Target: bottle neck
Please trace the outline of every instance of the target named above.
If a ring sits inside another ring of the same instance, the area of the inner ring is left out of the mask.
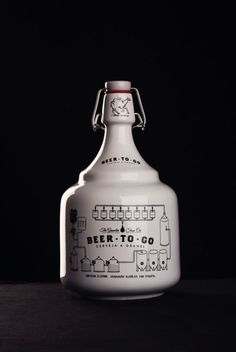
[[[114,154],[129,153],[134,153],[132,152],[138,153],[138,152],[133,139],[132,129],[132,125],[130,124],[110,124],[106,127],[105,131],[103,145],[103,154],[110,155]]]

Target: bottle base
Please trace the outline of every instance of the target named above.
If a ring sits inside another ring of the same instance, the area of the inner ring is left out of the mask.
[[[163,292],[159,292],[161,293],[151,294],[141,295],[123,296],[86,296],[86,298],[94,300],[103,300],[116,301],[127,300],[131,300],[148,299],[158,297],[163,295],[165,293]]]

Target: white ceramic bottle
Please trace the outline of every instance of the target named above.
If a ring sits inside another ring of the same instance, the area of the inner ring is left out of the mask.
[[[67,190],[64,194],[61,201],[60,228],[60,275],[62,283],[68,288],[76,291],[83,295],[98,299],[133,299],[154,297],[160,295],[180,279],[179,233],[177,198],[173,190],[159,180],[158,172],[148,165],[139,153],[133,141],[132,132],[132,127],[140,127],[144,130],[146,119],[138,91],[127,81],[110,81],[105,84],[105,88],[99,91],[96,102],[92,122],[94,129],[101,128],[105,131],[102,146],[97,156],[88,168],[80,173],[79,182]],[[136,94],[142,116],[134,111],[132,92]],[[101,94],[103,94],[103,105],[101,114],[97,114],[97,108]]]

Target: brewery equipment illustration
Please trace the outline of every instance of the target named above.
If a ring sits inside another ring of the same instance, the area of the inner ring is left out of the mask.
[[[125,222],[152,221],[156,222],[156,228],[159,229],[159,241],[158,248],[154,248],[149,250],[134,250],[131,256],[131,260],[122,260],[113,256],[109,259],[98,256],[97,258],[88,258],[86,252],[87,249],[79,244],[80,237],[86,229],[86,221],[85,217],[77,217],[77,209],[71,209],[70,211],[71,233],[73,237],[71,253],[69,260],[71,264],[71,271],[77,271],[79,270],[88,272],[92,271],[97,272],[119,272],[123,264],[133,264],[135,267],[137,272],[142,271],[155,271],[168,270],[168,262],[171,258],[171,230],[169,227],[169,220],[166,214],[164,204],[156,205],[96,205],[92,211],[92,220],[104,222],[108,221],[122,223],[119,227],[120,234],[125,232]],[[78,251],[81,247],[84,251],[84,255],[83,258],[79,258]],[[162,211],[158,211],[159,207]],[[159,218],[157,217],[160,212]]]

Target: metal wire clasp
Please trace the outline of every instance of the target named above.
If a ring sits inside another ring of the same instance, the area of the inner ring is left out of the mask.
[[[139,113],[135,112],[134,115],[138,117],[139,121],[139,123],[133,125],[133,128],[137,128],[138,127],[144,130],[146,125],[146,116],[143,107],[140,95],[138,89],[134,87],[131,87],[131,91],[133,90],[136,94],[137,99],[139,104],[140,110],[142,114],[142,117]]]
[[[93,129],[95,132],[98,128],[99,129],[105,130],[105,126],[101,121],[102,113],[97,113],[101,95],[101,93],[107,91],[107,88],[103,88],[98,91],[96,98],[95,105],[92,116],[92,123]],[[142,116],[139,113],[135,112],[134,115],[138,118],[138,122],[133,125],[133,128],[141,128],[143,131],[146,125],[146,118],[141,99],[139,92],[137,88],[131,87],[131,91],[135,92]]]

